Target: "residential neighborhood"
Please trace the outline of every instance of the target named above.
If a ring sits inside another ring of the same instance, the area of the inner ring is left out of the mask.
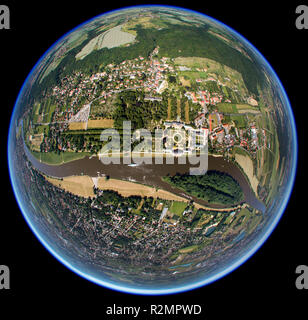
[[[153,145],[151,152],[171,154],[178,156],[198,151],[207,145],[210,152],[228,157],[231,149],[236,146],[247,151],[252,158],[256,158],[256,152],[266,144],[266,131],[258,128],[253,118],[249,114],[258,114],[257,103],[251,96],[242,97],[243,105],[231,103],[230,98],[236,96],[236,89],[231,90],[232,82],[227,76],[220,80],[219,76],[210,73],[206,78],[196,78],[193,86],[191,80],[183,80],[187,73],[194,72],[204,72],[208,69],[193,68],[176,64],[174,59],[166,57],[158,57],[160,47],[156,47],[148,57],[140,56],[132,60],[125,60],[118,65],[108,64],[102,71],[90,75],[86,75],[80,72],[64,78],[34,107],[36,116],[34,121],[29,122],[29,132],[34,132],[28,136],[33,148],[42,152],[64,151],[80,151],[94,153],[99,153],[102,146],[100,142],[93,138],[91,142],[85,137],[76,145],[76,134],[73,140],[69,138],[74,130],[101,129],[112,127],[113,120],[118,98],[121,93],[133,91],[142,93],[142,98],[145,103],[153,103],[160,104],[160,108],[165,108],[165,118],[152,123],[152,127],[163,129],[164,133],[161,139],[168,138],[167,131],[175,137],[175,132],[183,129],[185,133],[181,141],[182,145],[172,139],[168,139],[168,145],[163,144],[163,150],[155,150]],[[199,141],[193,143],[192,135]],[[247,108],[243,112],[237,108]]]

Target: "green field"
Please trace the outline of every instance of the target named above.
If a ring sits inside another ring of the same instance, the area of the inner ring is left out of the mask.
[[[219,103],[218,102],[217,107],[220,112],[232,114],[242,113],[246,113],[249,114],[249,112],[253,114],[257,114],[261,112],[260,111],[258,107],[254,107],[250,105],[246,104],[241,104],[223,103]],[[230,97],[233,99],[234,99],[234,97]],[[226,89],[223,91],[227,91]]]
[[[260,113],[260,109],[256,106],[255,107],[251,105],[247,104],[237,104],[236,106],[237,110],[244,110],[245,112]]]
[[[56,105],[52,103],[52,101],[49,97],[44,103],[42,107],[41,106],[40,114],[43,115],[41,122],[43,123],[47,123],[51,122],[52,115],[54,112],[56,108]]]
[[[200,71],[179,71],[179,76],[183,76],[185,79],[189,78],[191,80],[201,79],[205,79],[209,76],[208,75],[206,72]]]
[[[247,127],[247,123],[245,115],[232,115],[231,114],[230,119],[234,121],[234,122],[238,128],[245,128]]]
[[[237,108],[235,104],[225,103],[219,103],[218,102],[217,107],[220,112],[226,113],[230,113],[230,114],[234,113],[238,113],[238,112]]]
[[[39,113],[40,108],[41,104],[39,103],[35,103],[33,109],[33,113],[36,115],[40,114]]]
[[[174,201],[171,206],[169,210],[170,212],[175,214],[176,215],[181,216],[183,212],[187,206],[187,203],[184,202]]]
[[[66,152],[58,154],[54,152],[47,152],[49,153],[31,151],[31,152],[35,157],[37,159],[44,163],[50,164],[53,165],[57,165],[65,163],[76,160],[81,159],[87,156],[90,156],[90,153],[86,152]]]
[[[32,109],[32,114],[31,118],[33,122],[33,123],[37,123],[38,118],[39,114],[39,112],[41,104],[39,103],[35,103]]]

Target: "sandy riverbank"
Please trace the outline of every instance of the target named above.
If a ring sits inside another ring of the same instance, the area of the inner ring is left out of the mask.
[[[103,190],[112,190],[117,192],[125,197],[135,195],[143,197],[150,197],[173,201],[189,202],[189,200],[183,197],[178,196],[170,192],[166,191],[162,189],[158,189],[137,183],[115,179],[109,179],[85,176],[73,176],[65,177],[62,179],[51,178],[46,176],[47,180],[54,185],[71,193],[86,198],[95,196],[93,189],[94,185],[98,187],[98,189]],[[214,208],[208,207],[195,203],[197,209],[201,208],[206,210],[225,211],[231,211],[241,207],[241,205],[236,207],[228,208]]]
[[[51,183],[56,186],[69,192],[76,195],[87,198],[88,197],[93,197],[95,196],[93,188],[94,184],[94,183],[91,177],[87,176],[73,176],[65,177],[62,179],[53,178],[49,177],[44,177]]]
[[[95,195],[93,189],[95,183],[100,190],[112,190],[116,191],[123,196],[126,197],[134,195],[138,195],[144,197],[148,197],[159,198],[169,200],[183,201],[188,202],[188,200],[182,197],[173,194],[167,191],[160,189],[158,189],[137,183],[115,179],[96,178],[92,178],[88,176],[69,176],[62,179],[47,177],[45,178],[54,185],[67,191],[79,196],[86,197],[94,197]]]
[[[236,162],[240,165],[249,180],[251,187],[256,195],[258,194],[257,191],[257,189],[259,182],[257,178],[254,174],[254,169],[253,162],[249,156],[245,156],[240,154],[236,154],[235,157]]]

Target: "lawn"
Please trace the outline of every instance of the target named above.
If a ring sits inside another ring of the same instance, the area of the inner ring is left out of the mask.
[[[183,212],[187,206],[187,203],[184,202],[174,201],[171,206],[169,210],[170,212],[179,216],[181,216]]]
[[[221,103],[217,104],[217,107],[220,112],[227,113],[238,113],[238,112],[237,108],[235,104],[225,103]]]
[[[45,163],[53,165],[57,165],[61,164],[75,160],[81,159],[85,157],[90,155],[90,153],[84,152],[77,152],[79,153],[73,152],[66,152],[58,154],[59,153],[51,152],[38,152],[32,151],[32,153],[35,157],[36,158],[42,162]]]

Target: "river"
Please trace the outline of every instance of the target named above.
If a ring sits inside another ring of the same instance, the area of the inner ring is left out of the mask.
[[[161,179],[163,176],[187,173],[192,166],[188,160],[186,164],[179,164],[176,157],[174,164],[155,164],[153,159],[153,164],[141,164],[137,166],[131,166],[123,164],[103,164],[98,157],[87,157],[59,165],[49,165],[41,162],[35,158],[24,144],[24,148],[29,159],[35,167],[43,173],[50,176],[59,178],[74,175],[87,175],[92,177],[96,177],[103,174],[107,175],[111,178],[131,181],[140,183],[166,190],[183,197],[194,200],[197,203],[215,208],[223,208],[223,206],[211,204],[186,194],[184,191],[174,187]],[[244,201],[253,207],[263,212],[265,211],[265,207],[263,203],[257,199],[246,178],[238,167],[233,163],[226,160],[222,157],[209,156],[208,161],[208,170],[215,170],[227,173],[233,177],[238,182],[242,189],[244,194]]]

